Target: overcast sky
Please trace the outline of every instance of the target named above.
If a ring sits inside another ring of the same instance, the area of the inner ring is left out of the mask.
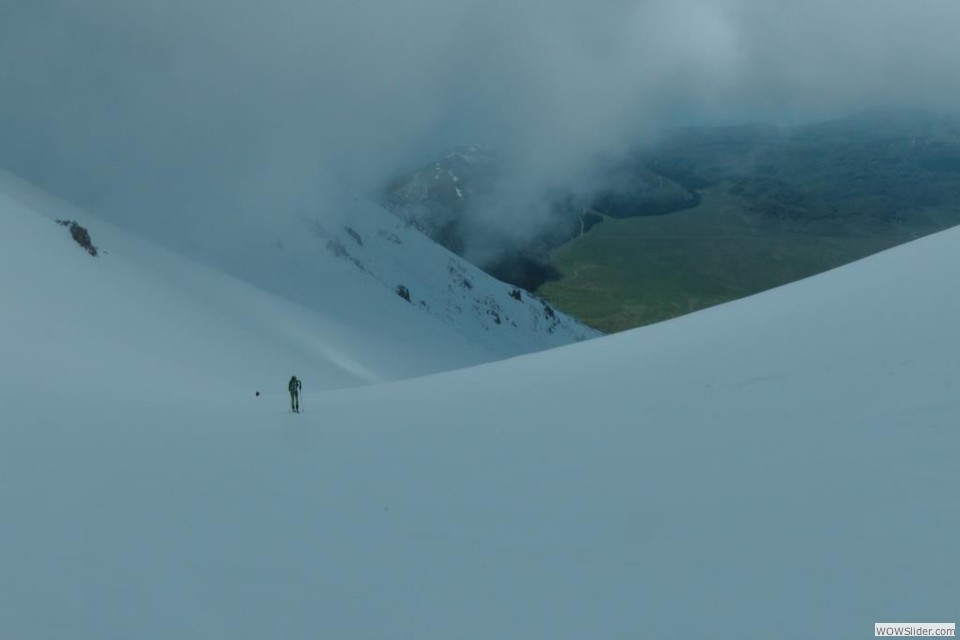
[[[0,165],[81,204],[127,221],[151,220],[153,225],[218,216],[229,210],[320,206],[323,179],[369,190],[402,168],[411,168],[454,145],[477,142],[498,148],[532,191],[577,180],[589,158],[641,142],[662,125],[703,122],[788,121],[825,117],[874,106],[910,106],[947,111],[960,109],[960,1],[949,0],[270,0],[0,0]]]

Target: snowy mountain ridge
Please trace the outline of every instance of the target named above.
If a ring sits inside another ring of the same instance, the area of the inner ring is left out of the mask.
[[[556,309],[538,297],[492,278],[480,269],[438,245],[410,225],[397,221],[390,213],[358,198],[347,223],[331,226],[318,221],[311,224],[313,232],[322,240],[327,251],[347,262],[395,293],[403,286],[407,294],[398,294],[433,317],[456,328],[501,355],[510,355],[563,345],[601,335]]]
[[[147,353],[152,339],[189,328],[211,334],[255,331],[257,323],[266,323],[276,335],[285,335],[283,352],[295,352],[301,377],[322,388],[370,383],[457,368],[572,342],[597,334],[539,300],[495,280],[428,240],[383,210],[357,199],[347,222],[326,222],[299,216],[275,217],[260,227],[248,224],[223,235],[223,252],[205,260],[209,267],[189,261],[54,199],[8,175],[0,188],[0,209],[5,217],[3,293],[18,304],[2,318],[5,328],[17,327],[38,353],[38,361],[70,349],[87,351],[70,362],[106,358],[121,363],[128,354]],[[232,356],[233,364],[217,362],[212,349],[201,367],[199,358],[184,374],[243,379],[245,385],[256,386],[265,362]],[[60,218],[79,221],[102,252],[96,259],[80,252],[66,231],[52,223]],[[68,317],[96,328],[97,338],[68,338]],[[199,355],[172,343],[164,353],[187,363]],[[200,314],[182,327],[171,326],[190,310]],[[25,280],[17,276],[25,271],[33,275]]]

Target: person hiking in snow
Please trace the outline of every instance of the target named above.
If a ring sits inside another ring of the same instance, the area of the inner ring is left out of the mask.
[[[293,412],[300,413],[299,404],[299,394],[302,384],[295,376],[292,376],[288,384],[288,389],[291,396],[291,408]]]

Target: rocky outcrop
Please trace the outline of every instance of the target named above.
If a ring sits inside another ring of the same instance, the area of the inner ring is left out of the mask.
[[[67,220],[57,220],[57,223],[68,228],[73,239],[79,245],[93,257],[98,256],[99,251],[96,246],[92,243],[88,230],[84,227],[80,225],[75,221]]]

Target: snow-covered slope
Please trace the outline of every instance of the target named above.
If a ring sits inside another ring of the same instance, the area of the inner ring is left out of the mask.
[[[503,357],[564,345],[599,336],[598,332],[580,323],[529,293],[499,281],[439,245],[383,209],[364,199],[353,198],[346,217],[337,222],[304,221],[312,231],[310,241],[322,244],[328,254],[356,269],[366,280],[377,283],[394,295],[402,285],[409,294],[409,303],[434,320],[459,332],[472,343],[480,344],[496,355]],[[316,246],[307,248],[301,264],[313,260]]]
[[[322,392],[307,389],[304,414],[287,414],[284,391],[241,395],[205,367],[194,373],[205,393],[167,397],[164,387],[145,389],[136,378],[148,369],[158,385],[179,386],[189,367],[165,354],[180,342],[236,365],[235,350],[252,349],[280,362],[285,323],[265,322],[216,339],[190,329],[206,322],[197,311],[155,328],[177,332],[178,342],[163,334],[129,354],[130,375],[105,375],[96,357],[77,367],[69,353],[35,351],[27,321],[85,339],[102,331],[84,315],[48,322],[37,298],[10,323],[11,304],[33,294],[26,285],[10,290],[11,268],[19,280],[52,286],[53,274],[37,280],[25,249],[3,237],[2,387],[0,393],[0,629],[15,638],[551,638],[854,638],[871,636],[874,621],[958,621],[960,426],[960,229],[939,234],[794,285],[652,327],[469,369],[388,384]],[[22,240],[47,253],[62,239],[28,223]],[[93,262],[79,250],[64,279],[76,283]],[[177,299],[194,284],[172,281],[155,295]],[[66,393],[81,373],[92,377],[79,398]],[[34,376],[33,357],[43,358],[46,375]],[[207,290],[211,315],[222,302]]]
[[[5,175],[0,190],[3,232],[0,236],[0,294],[8,306],[0,320],[4,339],[16,342],[22,365],[0,371],[0,384],[12,376],[41,375],[59,385],[102,384],[125,378],[161,394],[216,384],[243,393],[281,382],[295,372],[318,388],[350,386],[446,370],[566,343],[596,334],[524,293],[511,297],[511,288],[492,279],[396,221],[390,214],[357,200],[350,227],[303,219],[271,220],[270,231],[248,228],[225,235],[224,248],[208,268],[163,250],[51,198]],[[84,253],[54,219],[78,219],[102,252],[96,259]],[[172,385],[157,377],[169,374],[168,364],[179,369]],[[401,284],[411,293],[409,303],[396,294]]]

